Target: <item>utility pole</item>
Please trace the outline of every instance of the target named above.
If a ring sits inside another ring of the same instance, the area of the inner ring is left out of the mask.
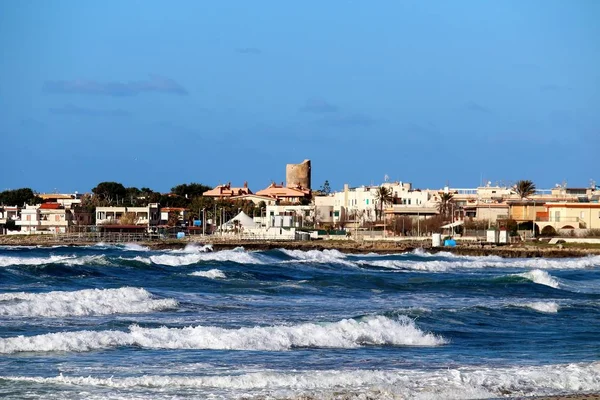
[[[206,225],[205,212],[205,208],[203,208],[202,211],[202,220],[203,236],[205,236],[206,232]]]

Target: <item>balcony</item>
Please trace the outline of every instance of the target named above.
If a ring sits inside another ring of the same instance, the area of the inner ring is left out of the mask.
[[[41,220],[43,221],[39,221],[41,226],[68,226],[70,221],[66,220],[59,221],[45,220]]]
[[[576,217],[554,217],[551,216],[547,217],[536,217],[535,221],[538,222],[563,223],[578,223],[581,221],[580,218]]]

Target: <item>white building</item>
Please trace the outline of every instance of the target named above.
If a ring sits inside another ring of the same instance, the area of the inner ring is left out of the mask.
[[[21,233],[26,234],[41,234],[48,233],[55,234],[68,232],[73,220],[71,210],[66,209],[58,203],[44,203],[40,205],[29,205],[21,210],[21,216],[20,220],[16,221],[16,225],[21,226]]]
[[[96,207],[96,225],[121,225],[121,219],[126,215],[130,215],[133,223],[132,225],[145,226],[148,228],[159,225],[161,216],[158,203],[152,203],[145,207]]]

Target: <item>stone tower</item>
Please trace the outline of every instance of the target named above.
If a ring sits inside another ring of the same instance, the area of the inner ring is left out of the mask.
[[[295,187],[299,185],[304,188],[311,189],[311,160],[305,160],[299,164],[286,164],[286,187]]]

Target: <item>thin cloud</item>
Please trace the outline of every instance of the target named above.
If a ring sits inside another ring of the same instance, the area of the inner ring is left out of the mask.
[[[374,125],[378,122],[371,117],[363,114],[351,114],[340,116],[324,118],[316,122],[322,125],[338,127],[365,127]]]
[[[53,81],[46,81],[43,87],[43,91],[47,93],[60,94],[78,94],[101,95],[121,97],[128,96],[135,96],[139,94],[151,92],[180,95],[187,95],[188,91],[183,87],[172,79],[155,75],[151,75],[149,80],[142,81],[122,82],[101,82],[90,80],[77,80],[67,81],[63,80]]]
[[[304,106],[299,109],[303,112],[318,113],[330,113],[338,111],[338,107],[332,104],[321,98],[311,98],[306,101]]]
[[[237,52],[243,54],[259,55],[263,53],[262,52],[260,49],[251,47],[248,47],[244,48],[238,48],[234,50]]]
[[[475,112],[484,113],[491,113],[490,109],[480,104],[473,101],[469,101],[465,106],[467,110]]]
[[[56,115],[75,116],[105,117],[129,117],[131,114],[127,111],[120,109],[94,109],[76,106],[71,104],[62,107],[52,108],[49,109],[49,112]]]

